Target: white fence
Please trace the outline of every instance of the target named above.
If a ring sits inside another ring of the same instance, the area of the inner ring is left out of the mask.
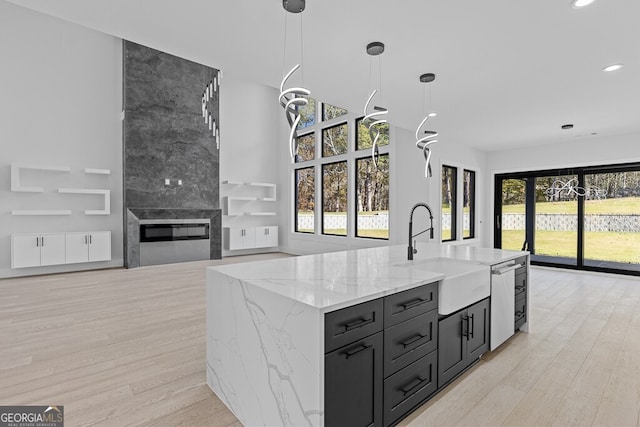
[[[604,232],[640,232],[640,214],[590,214],[585,216],[585,231]],[[536,230],[565,231],[573,231],[577,230],[577,215],[567,214],[536,214]],[[525,214],[502,214],[502,230],[521,230],[525,229]]]
[[[389,217],[388,212],[380,212],[373,215],[362,215],[358,216],[358,221],[357,228],[363,230],[373,230],[388,229],[389,225]],[[324,215],[324,229],[347,229],[347,217],[346,213],[328,213]],[[310,213],[298,213],[298,229],[314,229],[314,215]]]

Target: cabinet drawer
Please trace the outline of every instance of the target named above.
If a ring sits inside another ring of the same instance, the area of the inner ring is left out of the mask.
[[[384,425],[389,425],[405,415],[437,390],[437,351],[434,351],[391,376],[384,381]]]
[[[384,330],[384,347],[385,357],[384,376],[386,377],[414,362],[437,348],[438,338],[438,317],[437,310],[433,310],[423,314]]]
[[[438,284],[439,283],[435,282],[398,293],[384,298],[384,325],[387,327],[400,323],[420,314],[425,313],[433,309],[437,308],[438,296],[437,298]]]
[[[383,301],[381,298],[374,300],[325,314],[325,354],[335,349],[351,343],[355,341],[373,334],[382,330],[383,322],[382,311],[383,313]]]
[[[517,331],[526,321],[526,315],[527,317],[526,308],[526,303],[527,299],[523,297],[517,300],[515,304],[514,329]]]
[[[515,296],[517,300],[519,296],[526,295],[527,281],[527,276],[526,271],[525,273],[519,274],[515,276]]]

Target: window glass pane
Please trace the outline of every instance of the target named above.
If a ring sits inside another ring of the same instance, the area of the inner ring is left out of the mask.
[[[313,160],[315,156],[315,133],[311,133],[296,138],[297,142],[298,149],[298,153],[295,159],[296,162],[301,162],[311,160]]]
[[[359,150],[370,148],[372,147],[372,141],[369,133],[368,124],[372,121],[369,119],[363,122],[362,118],[356,120],[356,126],[357,130],[356,139],[356,149]],[[378,142],[378,146],[383,146],[389,144],[389,123],[385,123],[380,125],[381,133]],[[376,133],[374,132],[374,138]]]
[[[389,209],[389,155],[380,155],[377,169],[374,167],[373,160],[369,157],[357,159],[356,169],[357,209],[357,218],[356,237],[362,237],[389,239],[388,213]]]
[[[456,209],[457,191],[456,186],[457,168],[443,165],[442,170],[442,210],[441,217],[442,241],[446,241],[455,240],[456,236]]]
[[[501,208],[502,212],[501,219],[501,248],[508,250],[521,250],[526,240],[526,203],[526,179],[513,178],[515,179],[504,179],[502,182]]]
[[[554,258],[546,261],[575,265],[577,261],[577,224],[578,194],[574,189],[578,184],[577,175],[558,175],[552,176],[536,177],[534,245],[534,254]]]
[[[464,170],[463,173],[463,238],[474,238],[475,214],[475,171]]]
[[[328,234],[346,236],[347,232],[347,161],[322,165],[322,185],[323,191],[322,198],[323,202],[322,225],[322,234]]]
[[[295,199],[296,203],[295,222],[295,232],[315,233],[314,215],[315,201],[315,167],[308,168],[300,169],[295,170],[296,190]]]
[[[584,175],[586,192],[584,214],[584,264],[588,266],[610,268],[639,269],[640,261],[640,171],[627,171],[607,173],[589,174]]]
[[[348,130],[347,123],[337,125],[322,130],[323,157],[328,157],[347,153],[348,147]]]
[[[308,104],[300,108],[299,107],[300,116],[300,120],[298,124],[297,129],[302,129],[314,125],[316,122],[316,101],[312,98],[308,98]]]
[[[348,113],[348,111],[342,108],[334,106],[329,104],[323,103],[322,106],[322,120],[324,121],[333,119],[339,117]]]

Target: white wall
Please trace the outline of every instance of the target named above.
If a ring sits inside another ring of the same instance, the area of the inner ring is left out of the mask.
[[[563,168],[617,164],[621,163],[640,162],[640,152],[637,147],[640,140],[640,134],[631,134],[606,137],[594,137],[578,139],[574,141],[555,144],[548,144],[530,147],[492,152],[488,153],[487,160],[488,175],[486,185],[490,189],[487,216],[490,220],[484,223],[484,234],[490,236],[488,244],[493,245],[493,208],[494,190],[493,185],[495,175],[503,173]]]
[[[255,182],[277,183],[277,202],[246,202],[249,209],[276,211],[278,216],[255,217],[239,216],[233,217],[223,215],[223,227],[236,227],[267,225],[280,225],[280,241],[283,234],[283,192],[280,180],[279,170],[286,158],[282,158],[277,149],[280,119],[286,120],[279,116],[281,109],[278,103],[278,91],[274,88],[248,81],[241,77],[225,73],[220,91],[220,123],[221,135],[220,164],[221,200],[225,195],[232,194],[238,195],[247,194],[244,189],[222,184],[223,180]],[[264,249],[258,250],[232,251],[225,250],[223,241],[223,256],[235,255],[265,251]]]
[[[121,41],[122,40],[0,1],[0,49],[2,53],[0,113],[0,178],[0,277],[8,277],[123,265],[122,248],[122,148],[120,112],[121,108]],[[112,234],[112,262],[10,270],[10,237],[11,233],[85,231],[110,230]],[[10,192],[10,163],[23,163],[37,165],[69,166],[72,172],[62,174],[24,173],[23,184],[44,187],[44,193],[26,193]],[[111,215],[84,215],[84,209],[101,209],[102,201],[99,196],[60,195],[56,192],[59,187],[110,189],[111,193]],[[71,209],[73,214],[65,216],[12,216],[13,209]],[[103,176],[84,174],[84,168],[110,169],[112,174]]]

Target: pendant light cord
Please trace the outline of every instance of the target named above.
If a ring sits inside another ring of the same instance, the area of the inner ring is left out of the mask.
[[[285,10],[284,15],[284,29],[283,48],[283,52],[282,69],[281,74],[285,74],[286,60],[287,30],[287,14],[288,14]]]
[[[300,48],[301,66],[302,70],[301,75],[302,85],[304,88],[304,69],[305,71],[304,62],[304,45],[303,32],[303,28],[302,13],[300,13]]]

